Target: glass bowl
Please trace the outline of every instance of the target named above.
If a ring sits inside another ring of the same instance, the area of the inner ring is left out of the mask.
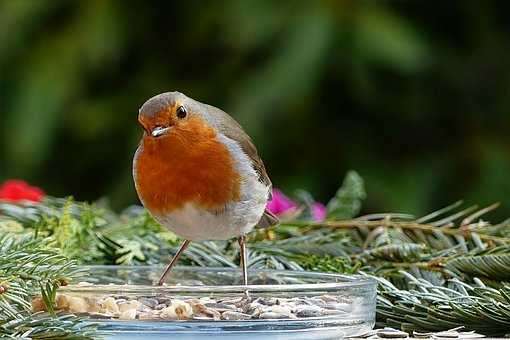
[[[140,339],[148,337],[152,339],[170,337],[180,339],[216,338],[255,339],[334,339],[366,332],[375,325],[376,283],[371,278],[311,272],[249,269],[249,286],[241,286],[241,272],[236,268],[175,267],[165,286],[155,286],[163,267],[135,266],[92,266],[87,268],[91,274],[81,283],[60,288],[56,306],[73,314],[87,315],[97,324],[107,338]]]

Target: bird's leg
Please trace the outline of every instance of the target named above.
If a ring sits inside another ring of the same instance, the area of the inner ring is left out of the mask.
[[[239,237],[238,241],[240,248],[240,265],[242,270],[243,278],[243,285],[247,285],[248,283],[247,270],[247,261],[246,242],[246,238],[244,235]]]
[[[175,265],[182,254],[186,249],[189,246],[190,242],[189,240],[185,240],[181,245],[180,247],[170,262],[165,269],[158,282],[158,286],[162,286],[165,281],[170,273],[171,270]]]
[[[247,286],[248,284],[247,260],[246,241],[246,236],[244,235],[239,237],[238,241],[240,248],[240,265],[242,269],[243,281],[243,285]],[[249,301],[250,297],[248,292],[246,289],[245,294],[246,297]]]

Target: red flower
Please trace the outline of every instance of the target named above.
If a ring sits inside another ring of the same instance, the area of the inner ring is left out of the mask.
[[[22,201],[41,202],[45,195],[45,193],[39,188],[28,185],[25,181],[19,180],[9,180],[5,182],[0,187],[0,201],[18,202]]]

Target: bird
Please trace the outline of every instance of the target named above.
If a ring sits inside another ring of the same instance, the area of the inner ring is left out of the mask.
[[[192,242],[208,240],[226,240],[237,238],[240,249],[240,264],[243,284],[248,286],[246,235],[256,228],[265,228],[278,224],[278,218],[265,208],[271,197],[272,185],[264,164],[252,140],[237,121],[221,109],[195,100],[182,93],[174,91],[159,94],[147,100],[139,109],[138,121],[144,131],[133,161],[133,177],[136,191],[141,202],[157,222],[184,240],[164,270],[157,284],[163,285],[180,257]]]

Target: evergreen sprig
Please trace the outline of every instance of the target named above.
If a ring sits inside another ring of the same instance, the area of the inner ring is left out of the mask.
[[[62,255],[60,249],[48,247],[49,240],[35,237],[29,234],[16,237],[11,235],[4,235],[0,237],[0,337],[8,337],[40,339],[75,337],[87,337],[94,333],[94,327],[71,315],[65,316],[56,316],[53,308],[57,288],[62,285],[67,285],[71,280],[79,277],[83,272],[76,266],[76,262],[68,259]],[[35,295],[41,295],[46,308],[53,313],[47,314],[33,314],[31,301]]]
[[[397,327],[407,331],[420,330],[427,330],[431,331],[446,330],[461,326],[487,335],[502,336],[510,333],[510,285],[505,284],[498,289],[488,287],[479,281],[474,286],[455,279],[450,280],[444,285],[436,285],[425,279],[419,279],[409,273],[402,271],[403,275],[409,280],[410,289],[406,290],[400,289],[387,280],[375,277],[379,282],[378,313],[378,325]]]
[[[497,204],[481,208],[474,206],[464,207],[460,201],[419,218],[399,213],[372,214],[356,217],[360,205],[366,195],[361,178],[356,173],[349,173],[344,183],[328,206],[330,213],[325,221],[311,223],[300,216],[291,221],[284,221],[277,227],[256,231],[249,236],[249,267],[254,268],[267,268],[297,270],[311,270],[341,273],[363,273],[379,279],[378,325],[433,331],[450,329],[460,325],[491,335],[503,335],[508,331],[507,316],[510,298],[508,279],[510,271],[510,221],[493,224],[481,219],[484,215],[497,208]],[[48,198],[42,205],[0,203],[0,232],[19,235],[15,243],[13,238],[0,239],[0,250],[14,254],[9,261],[19,280],[8,278],[9,290],[0,300],[0,312],[4,308],[7,316],[27,309],[26,299],[35,288],[41,289],[49,302],[55,294],[56,281],[77,275],[76,267],[61,256],[66,256],[81,264],[164,264],[180,245],[177,237],[157,224],[143,208],[131,207],[118,215],[102,204],[91,205],[64,199]],[[235,241],[210,241],[192,244],[184,254],[181,264],[216,267],[221,266],[236,267],[239,262],[239,252]],[[40,264],[51,260],[61,266],[46,275],[43,266],[28,270],[24,263]],[[298,211],[309,212],[311,207],[303,207]],[[311,199],[302,199],[304,205],[310,204]],[[301,197],[312,197],[301,191]],[[0,270],[6,265],[0,259]],[[26,249],[23,256],[17,249]]]

